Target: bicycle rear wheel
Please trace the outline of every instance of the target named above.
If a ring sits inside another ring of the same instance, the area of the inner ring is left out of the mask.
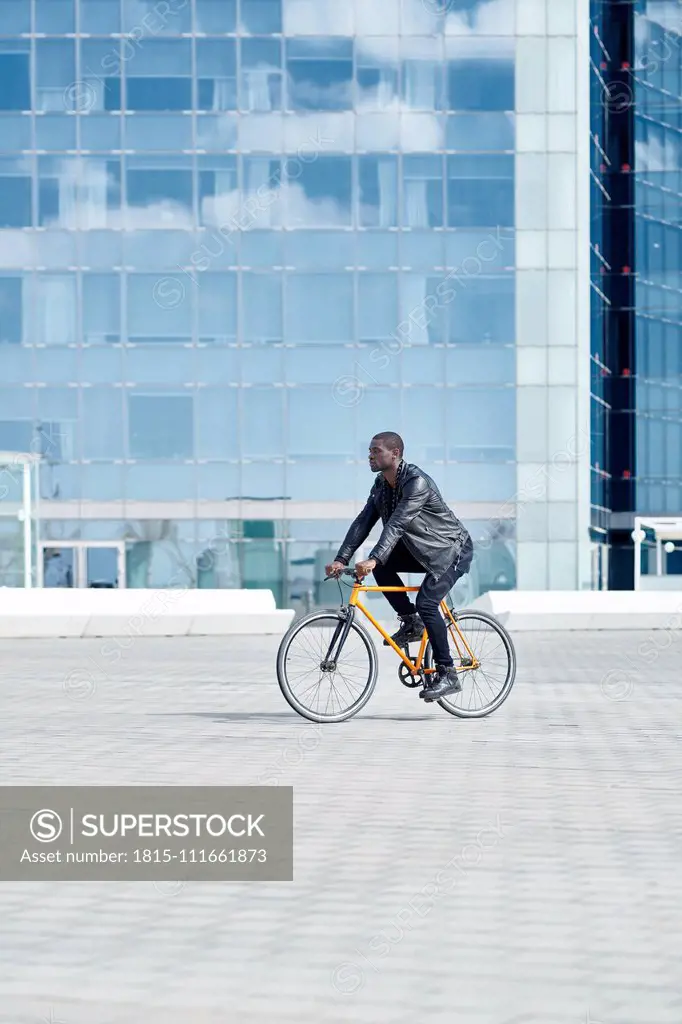
[[[342,634],[348,622],[340,613],[331,611],[312,613],[293,624],[282,639],[277,658],[277,678],[283,695],[291,707],[304,718],[317,723],[334,723],[344,721],[354,716],[367,704],[376,686],[378,667],[376,649],[366,629],[354,620],[350,624],[345,641]]]
[[[461,635],[447,619],[449,648],[462,685],[462,690],[436,701],[442,708],[454,716],[464,718],[482,718],[493,712],[506,700],[514,683],[516,671],[516,656],[511,637],[496,619],[484,612],[472,610],[454,613]],[[426,667],[433,667],[432,649],[429,642],[425,655]],[[470,665],[472,655],[474,660],[474,666]]]

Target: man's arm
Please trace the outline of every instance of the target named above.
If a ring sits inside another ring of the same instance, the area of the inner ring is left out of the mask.
[[[363,509],[350,526],[346,536],[340,547],[335,559],[347,566],[358,547],[364,542],[379,518],[379,514],[373,499],[373,491],[372,491]]]
[[[429,495],[429,486],[425,478],[420,475],[413,479],[406,482],[401,499],[392,515],[386,524],[379,539],[369,555],[369,559],[373,559],[380,563],[385,562],[397,543],[403,535],[408,525],[425,505]]]

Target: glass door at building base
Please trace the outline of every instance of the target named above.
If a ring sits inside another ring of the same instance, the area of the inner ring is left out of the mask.
[[[117,589],[125,587],[125,543],[54,542],[42,541],[40,545],[40,561],[39,566],[42,571],[42,586],[49,588],[82,588]]]

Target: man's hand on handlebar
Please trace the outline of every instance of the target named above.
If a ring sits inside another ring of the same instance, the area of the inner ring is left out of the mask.
[[[325,570],[328,577],[338,578],[344,571],[346,567],[342,562],[338,561],[334,561],[334,562],[326,566]]]
[[[356,563],[354,568],[357,577],[361,579],[369,574],[373,571],[377,564],[376,560],[371,558]]]

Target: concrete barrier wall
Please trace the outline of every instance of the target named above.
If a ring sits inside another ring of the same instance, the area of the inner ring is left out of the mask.
[[[511,632],[549,630],[682,630],[682,589],[675,591],[656,592],[626,591],[528,591],[487,592],[472,603],[471,607],[490,612]]]
[[[293,610],[277,610],[272,592],[267,590],[193,590],[171,589],[152,590],[66,589],[26,589],[0,588],[0,638],[153,636],[198,636],[238,634],[283,635],[293,619]]]

